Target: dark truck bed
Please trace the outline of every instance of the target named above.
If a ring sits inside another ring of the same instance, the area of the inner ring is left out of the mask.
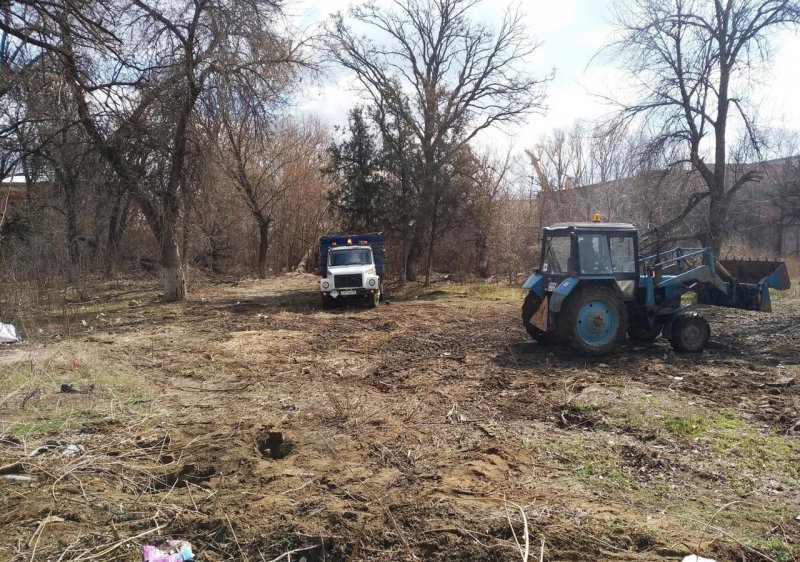
[[[362,242],[366,242],[368,246],[372,248],[377,274],[383,279],[385,266],[385,251],[382,233],[375,233],[321,236],[320,241],[320,277],[327,277],[327,270],[328,252],[333,242],[338,246],[348,246],[348,239],[352,242],[351,246],[363,246]]]

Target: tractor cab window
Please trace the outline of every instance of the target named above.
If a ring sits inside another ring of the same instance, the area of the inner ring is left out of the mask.
[[[578,248],[580,264],[580,272],[588,274],[610,274],[613,272],[607,237],[601,234],[582,234],[578,236]]]
[[[634,241],[632,237],[610,237],[609,240],[611,257],[614,273],[637,273],[637,260],[634,249]]]
[[[568,236],[556,236],[554,237],[546,238],[544,242],[544,255],[542,263],[542,272],[557,275],[561,274],[566,275],[569,273],[571,248],[571,238]]]

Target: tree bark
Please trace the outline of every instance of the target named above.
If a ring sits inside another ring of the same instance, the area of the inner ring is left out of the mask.
[[[269,229],[270,225],[268,221],[259,225],[259,243],[258,258],[257,271],[259,279],[265,279],[267,275],[267,254],[269,246]]]
[[[79,280],[80,256],[77,202],[77,180],[74,175],[67,171],[56,169],[55,176],[64,198],[65,210],[65,220],[67,244],[67,249],[69,264],[69,283],[75,283]]]
[[[426,269],[426,276],[424,284],[425,287],[429,286],[432,273],[432,262],[437,230],[438,224],[438,196],[434,203],[430,234],[428,247],[428,251]]]
[[[118,264],[117,260],[119,246],[121,242],[124,231],[128,221],[128,215],[131,204],[130,198],[127,195],[123,194],[114,198],[114,203],[109,221],[108,232],[105,256],[104,273],[106,279],[112,279],[116,277]]]
[[[175,231],[175,220],[163,225],[162,234],[162,242],[160,256],[160,264],[162,268],[164,283],[164,299],[169,302],[181,301],[185,299],[186,293],[186,287],[185,278],[180,256],[179,241]]]

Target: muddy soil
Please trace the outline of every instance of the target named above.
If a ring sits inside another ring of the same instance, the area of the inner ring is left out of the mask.
[[[360,305],[322,312],[312,276],[288,275],[268,280],[195,291],[187,303],[131,302],[122,309],[75,319],[83,331],[0,350],[0,370],[19,380],[0,401],[0,560],[141,560],[141,546],[167,537],[189,540],[202,560],[520,560],[655,560],[679,560],[691,552],[722,560],[795,560],[800,554],[800,424],[800,308],[795,301],[779,301],[776,314],[704,309],[712,325],[712,345],[699,355],[676,355],[665,340],[646,345],[625,344],[617,353],[596,360],[577,356],[569,349],[530,342],[518,321],[522,296],[444,287],[400,293],[374,311]]]

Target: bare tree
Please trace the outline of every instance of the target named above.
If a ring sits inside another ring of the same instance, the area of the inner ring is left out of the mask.
[[[199,99],[209,90],[215,76],[233,73],[255,83],[269,75],[269,68],[293,61],[296,47],[273,31],[280,14],[279,3],[271,0],[253,3],[240,0],[216,0],[164,2],[102,0],[94,3],[34,3],[13,7],[0,23],[0,29],[25,46],[56,58],[64,72],[62,78],[76,105],[78,121],[85,130],[95,150],[108,161],[126,192],[131,194],[158,241],[160,262],[164,278],[164,292],[166,300],[181,300],[186,296],[181,250],[181,219],[185,212],[182,194],[187,190],[188,149],[194,129]]]
[[[754,145],[758,144],[754,111],[747,104],[748,72],[767,61],[771,53],[769,41],[770,35],[780,28],[797,24],[800,19],[800,3],[794,0],[625,0],[618,5],[617,22],[623,38],[613,46],[638,84],[638,102],[623,106],[619,122],[641,117],[652,126],[654,134],[651,148],[658,151],[668,145],[680,144],[684,147],[684,160],[673,164],[689,163],[701,176],[703,184],[687,201],[680,215],[685,216],[703,200],[708,199],[707,223],[698,238],[718,252],[727,232],[727,215],[733,198],[744,186],[758,178],[758,171],[752,168],[735,179],[730,178],[728,167],[728,143],[732,125],[736,122]]]
[[[334,20],[328,43],[333,58],[354,73],[376,107],[399,118],[411,131],[422,153],[422,166],[420,180],[421,208],[427,212],[416,223],[418,228],[426,228],[428,235],[428,282],[435,239],[442,232],[441,223],[447,218],[441,205],[446,198],[443,168],[481,131],[493,126],[517,121],[525,113],[542,107],[542,80],[536,79],[523,69],[526,59],[537,47],[529,38],[519,12],[508,12],[495,30],[470,18],[470,10],[478,4],[478,0],[395,0],[385,9],[371,2],[353,9],[349,14],[354,20],[387,38],[387,45],[377,45],[364,36],[358,36],[339,14]],[[421,238],[412,234],[411,242]]]

